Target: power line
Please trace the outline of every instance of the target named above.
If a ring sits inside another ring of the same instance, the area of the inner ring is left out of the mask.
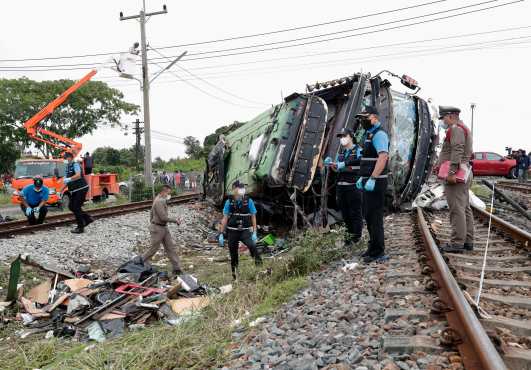
[[[281,44],[306,40],[324,37],[341,34],[388,25],[432,16],[469,8],[501,1],[499,0],[488,0],[482,2],[444,10],[421,15],[379,23],[375,25],[370,25],[325,33],[295,38],[287,40],[276,41],[252,45],[223,49],[200,52],[194,53],[190,53],[189,56],[201,55],[225,52],[229,51],[244,50],[251,48],[261,47]]]
[[[264,104],[239,96],[218,86],[191,72],[187,69],[177,64],[176,67],[184,71],[196,79],[199,80],[208,85],[219,91],[243,101],[261,106],[265,105]],[[169,59],[159,51],[155,49],[151,48],[151,50],[153,50],[158,54],[163,57]]]
[[[234,73],[224,74],[225,73],[208,75],[209,78],[219,78],[232,76],[244,72],[251,72],[253,73],[257,71],[268,72],[288,71],[316,65],[322,65],[324,64],[328,66],[340,64],[344,64],[346,61],[353,62],[367,62],[379,60],[386,60],[395,59],[403,57],[416,56],[426,56],[466,51],[492,49],[491,48],[531,43],[531,40],[518,42],[493,44],[492,43],[501,41],[498,40],[487,42],[493,45],[481,46],[486,42],[469,44],[473,47],[463,48],[462,47],[468,44],[449,46],[444,46],[433,49],[424,49],[411,51],[386,54],[372,55],[365,57],[340,60],[330,60],[311,63],[301,64],[294,66],[285,66],[289,68],[280,69],[276,67],[272,67],[267,69],[262,68],[233,71]],[[186,82],[182,78],[179,80],[166,80],[159,83],[165,83]],[[121,86],[133,86],[130,84],[125,84]],[[530,38],[531,36],[525,36],[524,38]],[[461,49],[450,49],[459,47]]]
[[[203,60],[238,55],[249,54],[267,51],[277,50],[314,44],[360,36],[377,33],[409,27],[421,24],[424,24],[446,19],[452,18],[464,15],[471,14],[510,5],[525,1],[523,0],[516,0],[511,2],[489,7],[469,11],[447,16],[416,22],[404,25],[400,25],[366,32],[342,36],[320,40],[311,41],[307,42],[289,45],[283,45],[275,47],[231,53],[193,58],[187,58],[182,61]]]
[[[338,31],[319,35],[315,35],[299,38],[268,43],[250,45],[234,48],[223,49],[196,53],[191,53],[186,57],[182,61],[189,61],[209,59],[231,56],[249,54],[283,49],[302,46],[338,40],[348,38],[404,28],[451,18],[484,11],[515,4],[525,0],[516,0],[506,3],[459,13],[437,18],[401,25],[358,33],[350,35],[339,36],[320,40],[309,41],[301,43],[286,45],[280,45],[275,47],[258,49],[257,50],[237,51],[238,50],[253,49],[259,47],[270,45],[274,45],[303,40],[350,32],[357,30],[379,27],[383,25],[397,23],[406,21],[455,11],[499,1],[501,0],[491,0],[455,8],[408,18],[351,29]],[[34,69],[28,70],[15,68],[23,68],[40,67],[38,66],[24,66],[22,67],[12,67],[16,69],[6,70],[0,69],[3,71],[31,72],[36,71],[53,71],[89,69],[92,67],[80,68],[66,68]],[[193,59],[189,56],[221,53],[227,51],[235,51],[234,53],[200,56]],[[152,58],[150,64],[155,64],[154,60],[159,60],[163,58]],[[82,64],[72,64],[69,66],[84,65],[90,65],[87,63]],[[46,67],[54,67],[54,64]],[[0,67],[3,68],[13,68],[11,67]]]
[[[168,72],[175,76],[176,77],[181,81],[201,92],[206,95],[210,97],[231,105],[237,106],[245,108],[258,108],[255,106],[248,106],[233,102],[213,94],[212,94],[198,86],[187,80],[181,77],[173,71],[169,70]],[[160,69],[161,68],[160,64],[156,63],[154,64],[158,65]]]
[[[423,7],[447,1],[449,0],[438,0],[414,5],[406,7],[393,9],[380,12],[370,13],[365,15],[330,21],[308,25],[282,29],[278,30],[246,35],[229,37],[229,38],[211,40],[175,45],[161,47],[157,49],[163,49],[180,47],[201,45],[242,39],[269,35],[317,27],[359,19],[398,12],[415,8]],[[99,56],[115,55],[122,52],[105,52],[101,53],[85,54],[69,56],[47,57],[24,58],[18,59],[2,59],[1,62],[39,61],[42,60],[70,59]]]

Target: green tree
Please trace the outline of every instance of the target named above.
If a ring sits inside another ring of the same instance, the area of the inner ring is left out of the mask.
[[[234,121],[232,124],[219,127],[215,132],[205,137],[203,144],[203,156],[205,159],[212,148],[218,141],[220,134],[227,135],[245,124],[245,122]]]
[[[101,125],[119,126],[122,114],[135,114],[138,110],[138,106],[124,101],[123,95],[119,90],[109,87],[106,83],[98,81],[90,81],[74,93],[48,117],[40,123],[40,126],[61,135],[74,139],[93,132]],[[36,81],[25,78],[18,79],[0,79],[0,127],[2,127],[0,142],[5,142],[6,138],[25,147],[34,144],[44,155],[53,154],[58,155],[57,150],[47,147],[41,143],[32,141],[27,135],[23,127],[23,123],[72,85],[74,80]]]
[[[201,158],[203,154],[203,150],[199,140],[192,136],[188,136],[184,138],[185,152],[191,160],[192,159],[197,159]]]
[[[0,142],[0,174],[8,173],[13,171],[15,162],[20,156],[20,152],[18,148],[12,143],[8,142]]]

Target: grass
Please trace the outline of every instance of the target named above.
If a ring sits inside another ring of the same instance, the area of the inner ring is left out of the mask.
[[[234,321],[239,320],[245,325],[255,318],[275,312],[278,307],[307,284],[306,274],[320,269],[331,260],[339,258],[345,254],[342,248],[337,246],[340,233],[321,234],[311,230],[290,239],[291,251],[274,259],[267,259],[259,270],[246,255],[241,259],[240,278],[230,293],[212,299],[211,304],[195,316],[175,327],[158,323],[139,331],[128,332],[122,337],[99,344],[74,342],[55,338],[48,340],[37,339],[34,335],[30,341],[14,340],[0,340],[0,361],[6,369],[155,369],[202,369],[222,366],[230,357],[231,349],[236,348],[242,339],[234,344],[232,340]],[[213,286],[218,286],[231,282],[229,262],[218,263],[210,261],[197,251],[183,255],[184,266],[194,265],[193,272],[201,282]]]
[[[475,183],[473,183],[471,187],[472,192],[477,196],[480,197],[486,198],[490,198],[491,194],[491,191],[485,186],[481,184]]]
[[[2,191],[0,191],[0,206],[10,205],[11,203],[11,196],[8,192]]]

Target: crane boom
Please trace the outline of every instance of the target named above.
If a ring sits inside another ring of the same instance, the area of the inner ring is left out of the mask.
[[[82,151],[82,144],[71,139],[48,130],[39,126],[39,123],[52,114],[55,109],[66,101],[67,98],[92,78],[97,72],[96,70],[92,70],[71,86],[55,99],[49,103],[31,118],[27,120],[24,124],[26,131],[31,138],[56,148],[60,149],[62,153],[69,152],[76,156]]]

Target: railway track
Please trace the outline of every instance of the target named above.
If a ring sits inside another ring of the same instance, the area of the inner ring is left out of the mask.
[[[65,213],[61,214],[48,216],[43,224],[39,225],[28,225],[27,220],[19,220],[0,224],[0,238],[7,238],[19,234],[31,232],[51,228],[68,224],[75,222],[74,216],[70,213]],[[114,206],[89,210],[85,211],[95,219],[111,217],[127,213],[142,211],[151,208],[152,200],[137,202]],[[186,193],[181,195],[173,197],[168,204],[180,204],[200,198],[200,193]]]
[[[461,254],[440,253],[437,246],[449,240],[451,231],[447,212],[425,213],[418,208],[416,212],[417,231],[422,243],[417,240],[415,253],[422,273],[429,277],[424,282],[425,290],[436,291],[439,297],[430,312],[445,312],[447,323],[451,329],[443,332],[458,349],[465,368],[469,369],[518,370],[531,368],[531,286],[531,262],[528,249],[531,245],[531,234],[493,215],[480,306],[486,313],[479,315],[474,303],[477,296],[488,230],[489,213],[478,209],[474,209],[476,220],[476,246],[474,251]],[[419,269],[413,269],[413,276]]]
[[[495,184],[500,188],[509,190],[526,194],[531,194],[531,183],[520,183],[503,181],[499,181]]]

